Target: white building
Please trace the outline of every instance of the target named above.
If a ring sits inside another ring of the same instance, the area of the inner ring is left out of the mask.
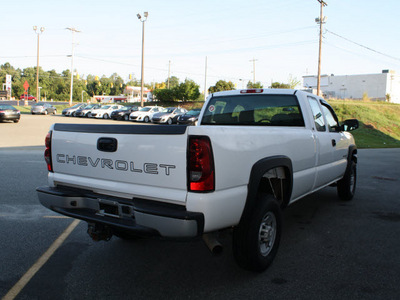
[[[321,75],[320,89],[324,96],[328,98],[349,99],[362,99],[365,94],[370,98],[377,100],[385,100],[388,95],[391,103],[400,103],[400,75],[398,75],[393,71],[383,70],[382,73],[374,74],[348,75],[343,75],[337,76],[333,75]],[[312,75],[310,76],[303,76],[303,84],[304,88],[317,89],[317,76]]]

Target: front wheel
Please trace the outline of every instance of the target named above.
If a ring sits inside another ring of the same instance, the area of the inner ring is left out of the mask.
[[[147,123],[151,120],[149,118],[147,115],[144,119],[144,122]]]
[[[337,189],[338,195],[341,200],[348,201],[352,200],[355,194],[356,186],[357,165],[355,161],[351,160],[350,164],[347,169],[345,173],[343,178],[337,182]]]
[[[282,222],[281,219],[281,210],[277,200],[271,194],[263,193],[259,193],[257,197],[257,201],[252,214],[249,218],[242,220],[238,226],[234,229],[233,236],[233,254],[238,265],[245,269],[252,271],[261,272],[268,268],[275,258],[280,242]]]
[[[105,119],[109,119],[109,115],[107,113],[103,115],[104,120]]]
[[[124,119],[125,121],[129,121],[129,115],[124,115]]]
[[[174,122],[172,120],[170,117],[167,121],[167,124],[170,125]]]

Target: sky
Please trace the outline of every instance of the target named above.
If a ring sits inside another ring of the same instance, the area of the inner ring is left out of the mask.
[[[266,87],[273,82],[287,83],[290,77],[301,81],[304,75],[316,75],[318,70],[318,54],[319,26],[314,20],[320,15],[320,3],[316,0],[249,0],[245,1],[229,0],[171,0],[167,1],[155,0],[115,0],[111,1],[73,0],[64,1],[44,0],[30,1],[22,0],[4,1],[2,3],[2,17],[0,21],[0,65],[8,62],[15,68],[35,67],[37,63],[37,37],[32,26],[45,27],[44,32],[40,36],[39,66],[46,71],[55,69],[58,73],[71,68],[72,32],[66,28],[74,28],[80,31],[74,34],[74,68],[83,79],[89,74],[108,77],[115,72],[127,81],[131,73],[136,79],[141,79],[142,25],[136,15],[148,11],[148,17],[144,24],[144,83],[166,81],[169,73],[183,81],[187,78],[196,81],[202,91],[221,79],[231,81],[241,88],[254,78]],[[327,19],[324,25],[321,64],[321,74],[349,75],[381,73],[384,68],[400,72],[400,49],[399,22],[400,1],[394,0],[379,1],[373,0],[326,0],[327,6],[322,10]]]

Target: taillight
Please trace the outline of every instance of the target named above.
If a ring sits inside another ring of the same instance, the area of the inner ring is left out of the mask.
[[[215,187],[215,174],[214,167],[213,156],[210,139],[204,136],[189,136],[188,155],[188,188],[190,191],[203,192],[207,192],[214,191]]]
[[[263,91],[263,89],[249,89],[245,90],[241,90],[240,93],[244,94],[253,93],[262,93]]]
[[[53,169],[51,155],[51,145],[52,131],[49,131],[47,135],[46,134],[45,143],[45,147],[44,157],[47,164],[47,167],[49,172],[53,172]]]

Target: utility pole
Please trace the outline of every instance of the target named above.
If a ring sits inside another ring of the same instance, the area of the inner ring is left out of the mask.
[[[206,101],[207,95],[207,57],[206,55],[205,62],[205,76],[204,91],[204,101]]]
[[[170,76],[170,72],[171,62],[169,59],[168,75],[167,84],[167,89],[169,89]]]
[[[143,20],[140,14],[137,14],[138,19],[142,22],[142,48],[141,67],[141,105],[143,108],[144,104],[143,101],[144,83],[144,33],[145,28],[144,26],[148,16],[148,12],[144,12],[144,16]]]
[[[255,84],[255,62],[259,60],[252,58],[254,59],[250,60],[250,62],[253,62],[253,84]]]
[[[322,0],[318,0],[318,1],[320,4],[320,17],[315,19],[315,20],[319,25],[320,29],[319,36],[319,48],[318,67],[317,87],[317,93],[318,97],[320,95],[321,73],[321,62],[322,42],[322,24],[325,23],[326,18],[324,17],[323,16],[323,7],[328,5],[327,4],[327,3]]]
[[[45,28],[43,27],[39,28],[41,29],[39,31],[37,26],[33,26],[33,29],[37,35],[37,64],[36,81],[36,102],[40,101],[39,100],[39,38],[40,34],[44,32]]]
[[[74,33],[77,32],[82,32],[74,28],[66,28],[66,29],[71,31],[72,33],[72,46],[71,63],[71,74],[70,91],[70,96],[69,105],[72,106],[73,94],[73,76],[74,72],[73,70],[74,52]]]

